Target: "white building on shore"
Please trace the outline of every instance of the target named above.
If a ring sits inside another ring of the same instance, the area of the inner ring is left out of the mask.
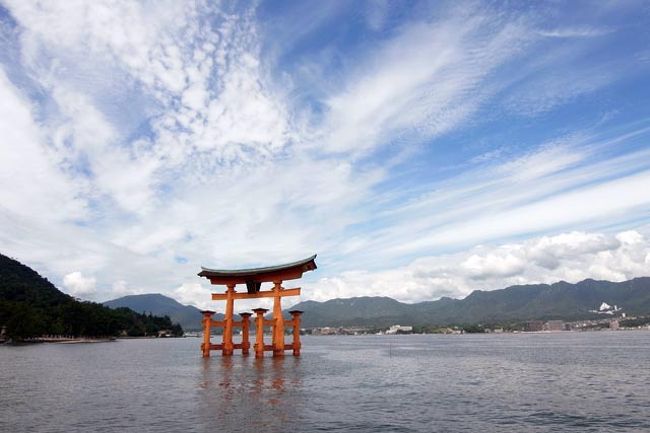
[[[392,325],[386,332],[386,334],[408,333],[412,333],[414,327],[410,326],[396,325]]]

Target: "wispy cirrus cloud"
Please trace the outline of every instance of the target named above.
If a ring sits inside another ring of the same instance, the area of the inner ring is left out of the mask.
[[[608,28],[602,27],[565,27],[559,28],[540,30],[537,33],[541,36],[553,38],[583,38],[603,36],[613,32],[613,30]]]
[[[413,198],[405,202],[394,202],[383,211],[374,215],[380,229],[367,234],[361,243],[356,238],[343,242],[344,250],[354,254],[364,250],[376,251],[387,260],[403,261],[407,258],[433,250],[451,250],[478,242],[489,242],[506,237],[530,236],[542,232],[578,227],[596,227],[608,221],[642,218],[650,203],[650,194],[641,186],[647,182],[650,171],[650,152],[644,149],[600,160],[604,144],[618,141],[612,137],[602,140],[578,135],[544,145],[534,152],[465,170],[463,174],[417,188],[428,192],[412,194]]]
[[[461,14],[461,16],[430,22],[418,22],[403,29],[393,38],[381,44],[359,64],[352,68],[351,74],[341,91],[326,99],[327,113],[325,119],[323,143],[330,151],[363,151],[395,141],[414,138],[416,142],[434,138],[451,130],[474,114],[482,104],[499,89],[489,79],[496,69],[518,54],[531,42],[522,19],[509,22],[493,16],[478,14]]]
[[[161,291],[200,305],[210,289],[194,276],[200,265],[233,267],[288,260],[319,251],[321,275],[309,277],[318,289],[305,295],[320,299],[327,293],[348,296],[358,293],[387,294],[397,275],[410,275],[400,299],[417,300],[448,294],[464,294],[478,280],[493,288],[512,282],[536,281],[536,273],[528,273],[530,255],[474,249],[477,243],[527,242],[522,238],[576,231],[611,238],[610,230],[637,229],[650,201],[642,186],[648,181],[648,135],[644,117],[625,118],[626,101],[599,107],[579,104],[594,100],[640,70],[629,68],[643,55],[634,44],[602,58],[593,55],[629,32],[625,26],[586,17],[583,27],[555,20],[552,13],[473,4],[462,8],[452,3],[409,7],[387,4],[258,5],[161,2],[10,2],[1,10],[0,137],[0,226],[0,249],[44,270],[69,291],[100,299],[127,293]],[[448,278],[440,264],[457,252],[464,274]],[[593,270],[578,275],[636,275],[641,267],[626,272]],[[563,120],[548,120],[566,108],[588,114]],[[426,272],[439,273],[438,280],[415,280]],[[569,256],[559,256],[557,269],[562,269]],[[549,270],[548,279],[570,274]]]
[[[21,217],[31,217],[37,214],[44,222],[59,222],[71,219],[83,218],[87,213],[86,202],[78,197],[78,191],[84,188],[83,182],[77,183],[63,170],[59,170],[60,157],[53,151],[44,146],[48,137],[40,129],[32,114],[32,104],[12,85],[3,69],[0,69],[0,132],[4,145],[0,147],[0,184],[4,185],[0,190],[0,200],[3,208]]]

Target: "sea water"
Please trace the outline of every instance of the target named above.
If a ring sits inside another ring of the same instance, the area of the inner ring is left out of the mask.
[[[602,332],[535,334],[353,336],[304,337],[302,357],[277,359],[235,356],[224,358],[214,352],[210,359],[201,359],[198,338],[125,340],[92,344],[46,344],[0,347],[0,431],[5,432],[379,432],[650,432],[650,331]]]

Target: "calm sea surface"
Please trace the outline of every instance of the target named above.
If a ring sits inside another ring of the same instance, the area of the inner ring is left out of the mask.
[[[199,339],[128,340],[109,343],[66,345],[46,344],[18,347],[0,347],[0,432],[204,432],[315,432],[319,431],[402,432],[650,432],[650,331],[505,335],[320,337],[304,338],[302,358],[256,360],[251,356],[199,358]]]

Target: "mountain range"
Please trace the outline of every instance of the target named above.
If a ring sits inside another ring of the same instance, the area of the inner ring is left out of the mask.
[[[131,295],[104,302],[103,305],[110,308],[129,308],[134,311],[141,313],[149,313],[160,316],[168,316],[172,321],[181,325],[185,331],[200,330],[202,316],[199,309],[193,306],[184,305],[172,298],[159,294],[142,294],[140,295]]]
[[[303,327],[328,326],[367,326],[374,327],[389,326],[393,324],[414,325],[487,324],[499,324],[535,320],[551,320],[556,319],[569,321],[603,317],[593,311],[604,302],[611,305],[616,305],[629,315],[650,315],[650,276],[621,282],[598,281],[589,279],[573,284],[562,281],[554,284],[516,285],[504,289],[487,291],[477,290],[463,299],[442,298],[438,300],[410,304],[402,303],[387,297],[362,297],[343,299],[334,299],[323,302],[307,301],[294,305],[291,309],[304,310]]]
[[[557,319],[569,321],[603,317],[594,311],[603,303],[615,306],[628,315],[650,316],[650,276],[620,282],[598,281],[589,279],[573,284],[562,281],[557,283],[512,286],[504,289],[487,291],[477,290],[462,299],[442,298],[438,300],[407,304],[388,297],[361,297],[329,300],[324,302],[308,301],[298,303],[290,308],[304,311],[302,327],[340,326],[387,327],[394,324],[432,326],[514,323],[531,320],[548,320]],[[132,295],[106,302],[102,305],[78,301],[60,291],[46,279],[30,268],[10,258],[0,255],[0,325],[6,325],[10,332],[27,337],[44,333],[54,333],[76,335],[111,335],[124,331],[132,335],[154,332],[154,328],[171,327],[174,321],[187,330],[201,329],[201,316],[199,308],[184,305],[169,297],[158,294]],[[224,316],[217,314],[214,319],[219,320]]]
[[[570,321],[603,317],[593,311],[604,302],[611,305],[616,305],[629,315],[650,315],[650,276],[621,282],[598,281],[589,279],[573,284],[562,281],[557,283],[513,286],[504,289],[487,291],[477,290],[462,299],[442,298],[438,300],[409,304],[387,297],[372,297],[338,298],[322,302],[312,301],[301,302],[286,310],[298,309],[305,312],[302,319],[302,327],[342,326],[387,327],[394,324],[441,326],[456,324],[498,324],[513,323],[531,320],[551,320],[556,319]],[[199,329],[201,317],[198,308],[183,305],[170,298],[158,294],[127,296],[103,304],[112,307],[127,307],[139,312],[149,312],[160,315],[167,315],[188,330]],[[216,320],[223,316],[217,315]]]

